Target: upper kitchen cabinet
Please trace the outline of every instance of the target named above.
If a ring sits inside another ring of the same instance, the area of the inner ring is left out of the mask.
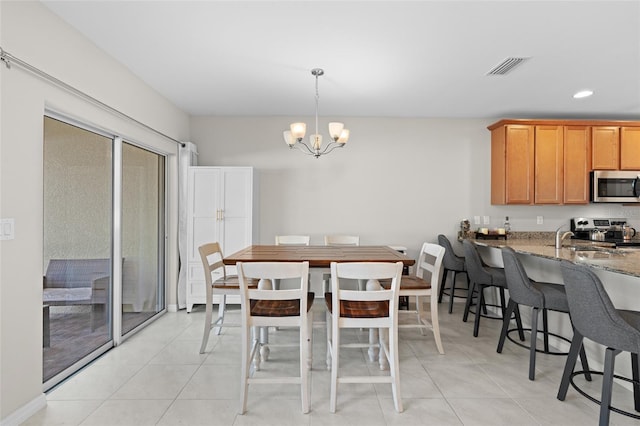
[[[490,125],[492,147],[491,162],[491,204],[589,204],[589,171],[594,170],[640,170],[640,122],[569,120],[539,120],[505,119]]]
[[[564,190],[564,165],[563,161],[564,153],[564,127],[560,125],[537,125],[535,128],[535,137],[534,146],[535,150],[534,161],[535,170],[534,183],[534,204],[562,204],[564,200],[563,196]]]
[[[509,124],[503,124],[493,128],[489,127],[492,135],[491,140],[491,171],[492,175],[491,190],[491,204],[532,204],[534,199],[534,143],[535,127],[531,125]]]
[[[640,127],[622,127],[620,137],[620,170],[640,170]]]
[[[620,162],[620,128],[612,126],[592,126],[592,170],[618,170]]]
[[[564,204],[585,204],[589,202],[590,191],[589,174],[591,167],[591,126],[572,126],[564,126]]]

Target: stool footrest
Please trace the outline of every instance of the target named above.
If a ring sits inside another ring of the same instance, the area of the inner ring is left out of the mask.
[[[570,384],[576,391],[589,400],[601,406],[601,401],[583,391],[574,381],[573,378],[578,375],[586,375],[588,373],[592,375],[598,375],[603,376],[603,372],[590,370],[588,371],[583,370],[579,371],[576,371],[572,373],[569,380]],[[617,408],[613,406],[609,406],[610,411],[629,417],[636,419],[640,419],[640,415],[633,413]],[[634,380],[627,377],[617,375],[613,374],[614,379],[617,379],[636,384],[640,384],[640,382]]]
[[[499,320],[504,320],[503,316],[484,314],[481,310],[480,316],[484,318]],[[493,304],[486,304],[485,302],[484,306],[486,307],[503,308],[499,305]],[[477,312],[475,311],[470,308],[468,313],[474,314]],[[477,307],[477,303],[476,305],[475,303],[471,305]]]
[[[515,344],[526,349],[530,349],[530,346],[522,343],[516,340],[510,336],[510,333],[520,330],[517,328],[512,328],[507,331],[506,338]],[[550,355],[568,355],[569,352],[546,351],[542,349],[536,349],[536,353],[544,353]],[[571,340],[563,336],[551,332],[547,332],[548,335],[556,337],[565,341],[571,343]],[[523,328],[522,331],[527,331],[531,332],[531,328]],[[543,334],[539,329],[539,334]]]

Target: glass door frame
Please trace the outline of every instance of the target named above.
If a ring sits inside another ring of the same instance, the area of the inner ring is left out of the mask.
[[[167,221],[168,203],[167,189],[168,185],[168,154],[160,152],[147,144],[141,143],[136,140],[96,126],[49,108],[45,108],[42,118],[48,117],[79,128],[112,139],[112,183],[111,240],[111,284],[108,296],[111,302],[111,310],[106,315],[111,318],[111,339],[48,380],[43,383],[43,391],[48,391],[97,358],[112,348],[116,347],[152,322],[158,319],[167,312],[167,266],[168,268],[166,244],[168,225]],[[122,148],[124,143],[139,147],[160,156],[164,157],[163,182],[163,198],[162,207],[159,213],[161,220],[158,231],[159,235],[159,243],[158,252],[159,264],[158,295],[161,295],[162,306],[157,313],[124,335],[122,333],[122,263],[113,260],[122,258],[122,174],[123,170],[122,155]],[[45,143],[43,131],[43,144]]]

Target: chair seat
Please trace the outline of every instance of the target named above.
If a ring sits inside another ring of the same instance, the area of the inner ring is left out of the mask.
[[[570,312],[565,289],[563,285],[554,283],[538,282],[531,280],[532,286],[541,292],[544,298],[544,305],[534,307],[549,309],[561,312]]]
[[[431,282],[415,276],[402,275],[400,283],[400,291],[405,290],[427,290],[431,288]],[[391,284],[390,280],[381,280],[380,284],[383,288],[388,289],[390,288]]]
[[[292,300],[250,300],[251,312],[251,316],[270,317],[279,317],[300,316],[300,299],[294,299]],[[313,304],[315,294],[312,292],[307,292],[307,311],[308,313]]]
[[[226,279],[220,279],[213,282],[213,288],[218,289],[239,290],[239,281],[237,276],[227,276]],[[248,287],[254,289],[258,288],[258,280],[250,280]]]
[[[389,301],[364,301],[342,300],[340,308],[340,317],[353,318],[368,318],[389,317]],[[332,304],[332,293],[325,293],[325,301],[327,308],[330,313],[333,313]]]

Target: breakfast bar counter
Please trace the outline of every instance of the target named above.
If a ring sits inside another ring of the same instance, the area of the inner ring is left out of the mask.
[[[566,260],[579,264],[583,264],[598,269],[621,274],[629,275],[640,278],[640,249],[609,247],[600,243],[590,243],[589,241],[569,240],[564,240],[564,246],[560,249],[555,248],[553,238],[518,238],[505,240],[476,240],[477,244],[495,248],[510,247],[518,253],[535,256],[556,261]]]

